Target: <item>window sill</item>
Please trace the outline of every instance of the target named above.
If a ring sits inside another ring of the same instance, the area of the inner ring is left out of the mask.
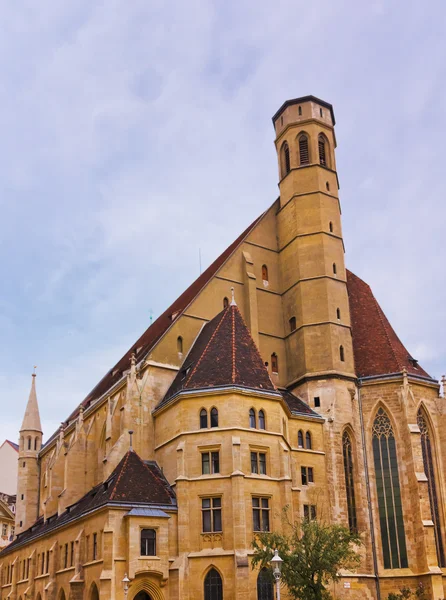
[[[73,570],[76,568],[73,566],[69,566],[71,567],[62,568],[64,569],[60,569],[55,573],[58,574],[68,572]]]
[[[160,561],[161,559],[160,557],[156,556],[140,556],[139,555],[138,560],[149,560]]]
[[[83,566],[84,568],[90,566],[99,564],[103,562],[103,561],[102,557],[101,559],[97,559],[83,564]]]
[[[37,580],[42,579],[49,576],[49,573],[44,573],[46,574],[42,574],[35,576],[35,578],[33,579]]]

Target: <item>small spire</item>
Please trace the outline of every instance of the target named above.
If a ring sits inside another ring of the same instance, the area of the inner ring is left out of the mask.
[[[235,298],[234,287],[231,287],[231,291],[232,297],[231,304],[229,305],[233,306],[237,306],[236,301],[235,303]]]
[[[25,413],[20,431],[37,431],[42,433],[42,430],[38,405],[36,391],[36,384],[35,386],[36,378],[36,366],[34,366],[34,371],[32,375],[32,383],[28,401],[26,408]]]
[[[132,452],[133,452],[133,447],[132,440],[133,432],[134,434],[133,430],[129,430],[128,433],[129,433],[130,441],[129,451]]]

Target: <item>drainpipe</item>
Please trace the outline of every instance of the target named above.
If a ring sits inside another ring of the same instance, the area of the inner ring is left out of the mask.
[[[377,553],[373,518],[371,498],[367,455],[364,423],[361,393],[361,388],[362,382],[359,378],[358,383],[358,401],[360,420],[361,434],[363,453],[363,457],[364,465],[367,496],[367,500],[369,515],[369,519],[371,538],[373,565],[375,584],[376,588],[377,600],[381,600],[380,585],[378,574],[378,568]]]

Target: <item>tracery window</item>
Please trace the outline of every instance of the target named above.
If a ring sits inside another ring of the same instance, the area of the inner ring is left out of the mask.
[[[347,431],[345,431],[342,438],[343,448],[343,457],[346,491],[348,515],[348,522],[350,531],[355,532],[357,531],[357,521],[354,482],[354,470],[353,461],[352,442],[350,436]]]
[[[421,409],[417,412],[417,421],[421,434],[421,441],[423,461],[424,470],[428,481],[428,488],[431,513],[432,520],[434,524],[434,530],[436,547],[438,563],[440,567],[445,567],[445,559],[443,542],[441,530],[441,523],[439,513],[438,500],[433,453],[430,434],[426,419]]]
[[[395,438],[391,422],[387,414],[383,409],[378,408],[372,430],[372,440],[378,504],[383,556],[384,568],[407,568],[408,566],[400,486],[398,470],[398,463]]]
[[[272,578],[270,572],[266,568],[262,568],[259,573],[257,580],[257,600],[274,600],[274,590]]]
[[[207,574],[204,581],[204,600],[223,600],[223,588],[221,576],[215,568],[212,568]]]

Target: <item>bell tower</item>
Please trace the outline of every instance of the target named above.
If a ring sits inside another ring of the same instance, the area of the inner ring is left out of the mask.
[[[37,374],[33,373],[31,389],[22,425],[20,430],[18,475],[16,509],[16,524],[15,530],[18,534],[32,525],[38,517],[39,473],[38,456],[42,443],[42,431],[35,384]]]
[[[276,136],[275,142],[279,161],[280,208],[278,215],[278,229],[285,326],[287,331],[288,385],[294,387],[302,381],[328,375],[351,379],[355,377],[344,255],[335,155],[336,140],[334,129],[335,122],[333,106],[312,96],[286,101],[273,117]]]

